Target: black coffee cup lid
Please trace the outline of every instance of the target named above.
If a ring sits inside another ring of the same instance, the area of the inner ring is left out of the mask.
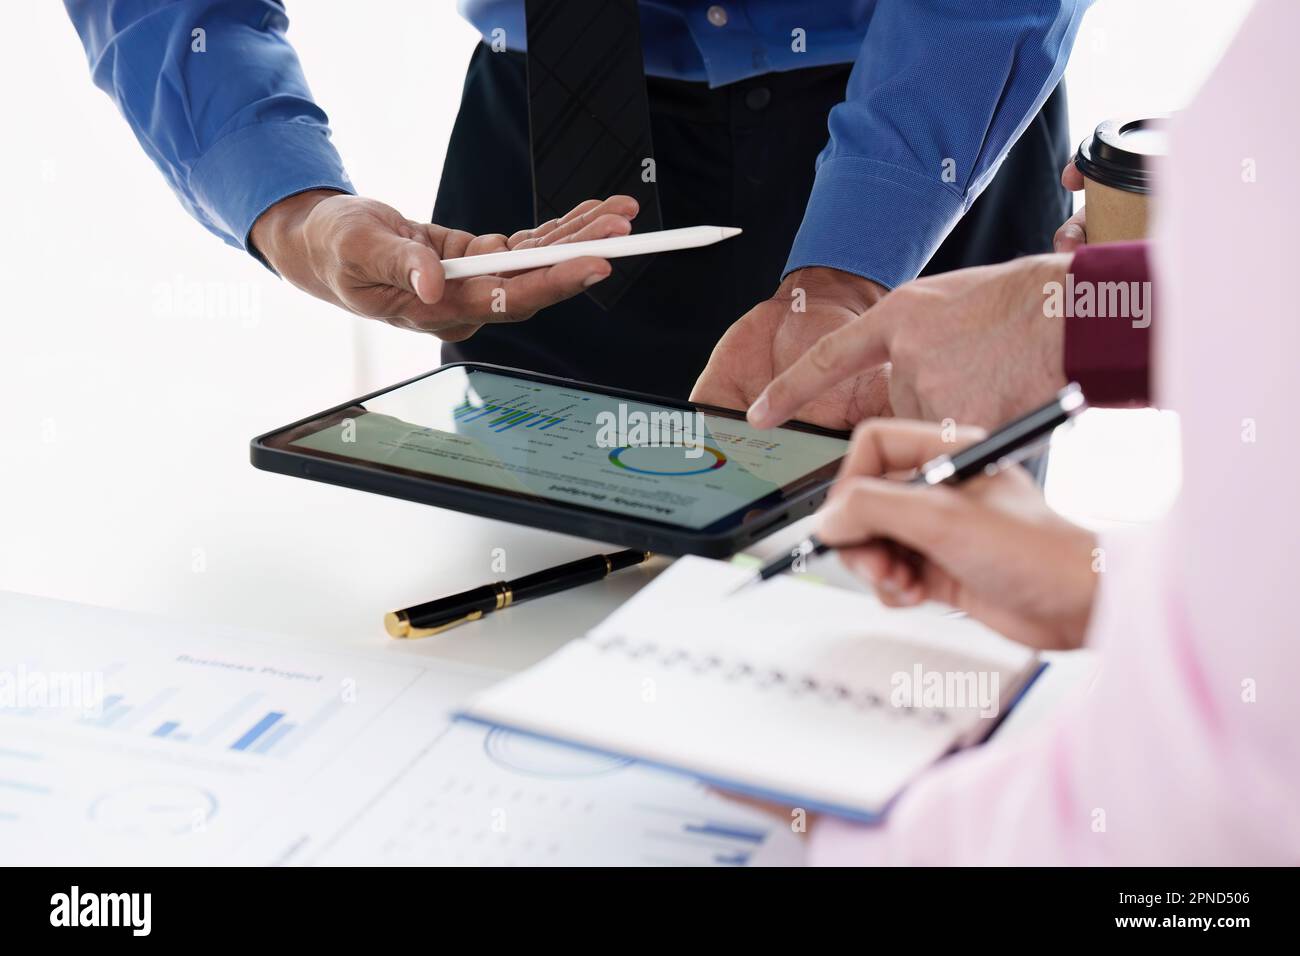
[[[1081,143],[1075,158],[1076,165],[1087,178],[1104,185],[1131,192],[1148,193],[1152,185],[1151,158],[1165,155],[1168,115],[1142,118],[1124,118],[1105,121],[1097,127],[1093,135]]]

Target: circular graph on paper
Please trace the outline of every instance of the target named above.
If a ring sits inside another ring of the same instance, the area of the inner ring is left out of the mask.
[[[103,793],[90,804],[87,815],[95,823],[117,833],[144,837],[163,836],[179,836],[203,831],[217,812],[218,803],[214,795],[201,788],[185,785],[161,784],[132,784]]]
[[[511,772],[528,776],[555,779],[570,779],[600,776],[619,771],[633,763],[630,759],[605,755],[546,741],[501,728],[493,728],[484,738],[484,750],[487,757],[496,765]]]
[[[688,457],[683,446],[666,445],[662,446],[627,446],[614,449],[608,456],[611,463],[624,470],[647,475],[681,477],[707,473],[723,468],[728,460],[724,453],[710,446],[695,446],[701,453],[694,457]]]

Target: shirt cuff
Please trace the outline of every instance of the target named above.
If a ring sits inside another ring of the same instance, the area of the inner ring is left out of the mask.
[[[199,206],[230,243],[252,252],[248,236],[255,221],[268,208],[284,198],[313,189],[331,189],[350,194],[355,192],[339,156],[329,140],[328,130],[322,126],[288,122],[254,124],[231,133],[217,141],[193,167],[189,186]]]
[[[832,157],[819,166],[803,220],[786,265],[785,274],[801,268],[816,266],[833,268],[867,278],[891,289],[916,277],[963,214],[963,199],[958,193],[929,178],[895,166],[859,157]]]
[[[1146,242],[1124,242],[1081,246],[1071,261],[1072,289],[1065,318],[1064,362],[1066,378],[1080,384],[1091,405],[1130,405],[1150,402],[1150,360],[1155,311]]]

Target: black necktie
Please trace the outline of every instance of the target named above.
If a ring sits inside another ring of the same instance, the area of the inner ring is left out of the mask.
[[[651,132],[636,0],[602,0],[598,4],[567,0],[526,0],[528,88],[536,223],[561,216],[582,201],[617,194],[633,195],[641,206],[633,231],[660,230],[662,223],[654,174]],[[611,260],[612,274],[587,292],[603,308],[611,307],[649,263],[649,256]]]

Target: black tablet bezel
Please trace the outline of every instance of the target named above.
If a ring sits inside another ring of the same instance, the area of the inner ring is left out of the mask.
[[[556,386],[576,388],[611,397],[743,420],[743,412],[485,363],[454,362],[262,434],[251,441],[250,462],[259,469],[390,496],[470,514],[671,555],[692,554],[723,558],[817,509],[839,468],[842,457],[800,478],[765,499],[738,510],[703,529],[690,529],[641,517],[619,515],[594,508],[377,463],[292,446],[288,443],[334,423],[330,420],[355,415],[358,407],[377,397],[454,368],[488,372]],[[793,421],[782,428],[847,440],[849,433]]]

